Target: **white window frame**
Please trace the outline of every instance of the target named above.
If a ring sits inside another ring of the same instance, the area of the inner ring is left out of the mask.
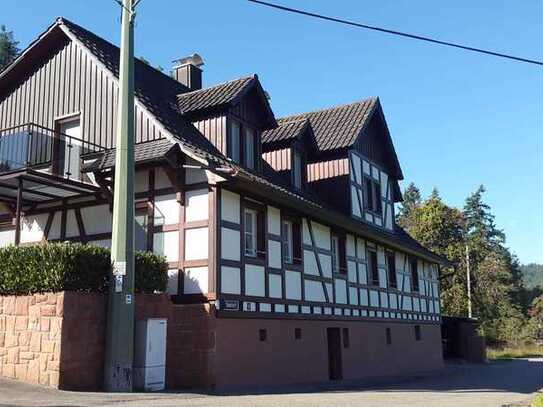
[[[293,223],[288,220],[282,220],[282,230],[283,256],[284,262],[290,264],[294,263],[293,240]]]
[[[257,257],[257,241],[258,237],[257,224],[257,211],[253,209],[245,208],[244,213],[244,247],[245,255],[252,257]],[[248,214],[251,218],[248,223]]]
[[[248,127],[244,127],[244,158],[246,167],[250,169],[255,169],[255,131]]]
[[[235,120],[231,120],[230,129],[230,135],[229,146],[230,150],[228,153],[233,161],[240,164],[240,159],[241,153],[240,155],[241,129],[241,124]]]
[[[340,255],[339,251],[340,247],[339,237],[335,235],[332,235],[331,238],[332,263],[333,272],[338,273],[340,272]]]

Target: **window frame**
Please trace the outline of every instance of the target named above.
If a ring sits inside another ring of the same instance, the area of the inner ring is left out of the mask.
[[[409,260],[409,265],[411,280],[411,291],[414,292],[420,292],[419,280],[418,265],[418,259],[415,257],[411,257]]]
[[[287,264],[294,264],[294,227],[293,222],[289,219],[281,219],[281,231],[282,253],[283,261]],[[285,232],[285,226],[287,226],[287,230]]]
[[[228,130],[227,147],[227,156],[235,162],[239,164],[241,163],[241,146],[242,124],[240,121],[230,117],[229,122]],[[237,147],[238,148],[234,149],[234,125],[237,125],[237,138],[236,136],[237,143]],[[237,153],[237,157],[233,156],[235,151]]]
[[[256,130],[249,126],[242,124],[243,144],[242,152],[243,158],[243,163],[245,167],[251,170],[257,170],[256,159],[257,154],[256,149],[257,142],[256,137]],[[250,145],[248,145],[248,140],[251,140]]]
[[[368,285],[380,287],[378,261],[377,250],[373,248],[367,248],[367,258],[370,284]]]
[[[256,209],[248,207],[245,207],[243,213],[243,229],[244,255],[248,257],[257,258],[258,256],[258,213]],[[252,217],[251,222],[251,232],[248,232],[247,227],[248,223],[246,218],[249,213]],[[246,236],[251,235],[251,248],[248,248],[247,245],[248,240]]]
[[[346,246],[346,241],[345,236],[341,234],[336,232],[331,232],[331,249],[332,265],[332,269],[333,273],[345,275],[347,272]],[[335,248],[334,241],[338,242],[337,243],[337,251]]]
[[[302,257],[303,253],[302,244],[302,223],[301,218],[288,214],[282,214],[281,219],[281,242],[282,254],[283,263],[290,265],[290,266],[302,264]],[[291,245],[292,261],[290,262],[285,258],[284,251],[285,239],[283,227],[284,222],[287,222],[291,224]]]
[[[291,172],[292,176],[291,183],[294,188],[298,190],[303,190],[305,187],[305,156],[301,150],[296,147],[292,147],[291,162]],[[297,177],[297,170],[296,172],[297,164],[296,166],[297,161],[299,164],[299,173]],[[299,180],[299,186],[297,184]]]
[[[375,180],[372,176],[368,175],[363,175],[364,191],[364,202],[365,206],[364,209],[376,215],[383,216],[383,210],[382,193],[380,181]]]
[[[398,287],[397,283],[396,260],[396,256],[394,252],[389,250],[388,249],[385,253],[385,257],[387,265],[387,269],[388,283],[389,288],[397,289]],[[392,265],[392,269],[391,271],[391,267]]]

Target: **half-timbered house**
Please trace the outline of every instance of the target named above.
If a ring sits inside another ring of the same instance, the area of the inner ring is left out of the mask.
[[[193,309],[198,326],[179,333],[179,343],[187,350],[179,363],[185,383],[218,386],[314,382],[332,379],[355,379],[436,369],[442,366],[440,326],[439,267],[445,260],[424,248],[395,223],[395,204],[402,200],[399,184],[403,177],[379,99],[373,98],[333,108],[277,119],[256,74],[203,89],[199,57],[181,59],[170,76],[136,60],[135,138],[136,248],[163,254],[169,263],[169,291],[175,304]],[[0,74],[0,243],[20,245],[44,241],[74,241],[110,246],[118,82],[118,47],[61,17]]]

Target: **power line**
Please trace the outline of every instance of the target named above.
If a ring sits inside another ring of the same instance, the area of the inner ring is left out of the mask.
[[[455,43],[444,41],[429,37],[378,27],[338,18],[310,12],[259,0],[247,0],[247,1],[268,7],[295,14],[297,14],[342,24],[379,32],[430,43],[459,49],[515,61],[543,66],[543,62],[535,60],[516,56]]]

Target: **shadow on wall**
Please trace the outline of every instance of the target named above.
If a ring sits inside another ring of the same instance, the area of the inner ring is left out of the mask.
[[[422,373],[417,375],[376,378],[300,385],[277,386],[245,389],[211,390],[203,390],[199,393],[228,396],[279,394],[297,394],[306,393],[375,391],[384,392],[416,392],[475,393],[501,392],[508,393],[532,394],[541,388],[543,373],[543,358],[541,359],[515,360],[483,364],[448,366],[440,371]]]

